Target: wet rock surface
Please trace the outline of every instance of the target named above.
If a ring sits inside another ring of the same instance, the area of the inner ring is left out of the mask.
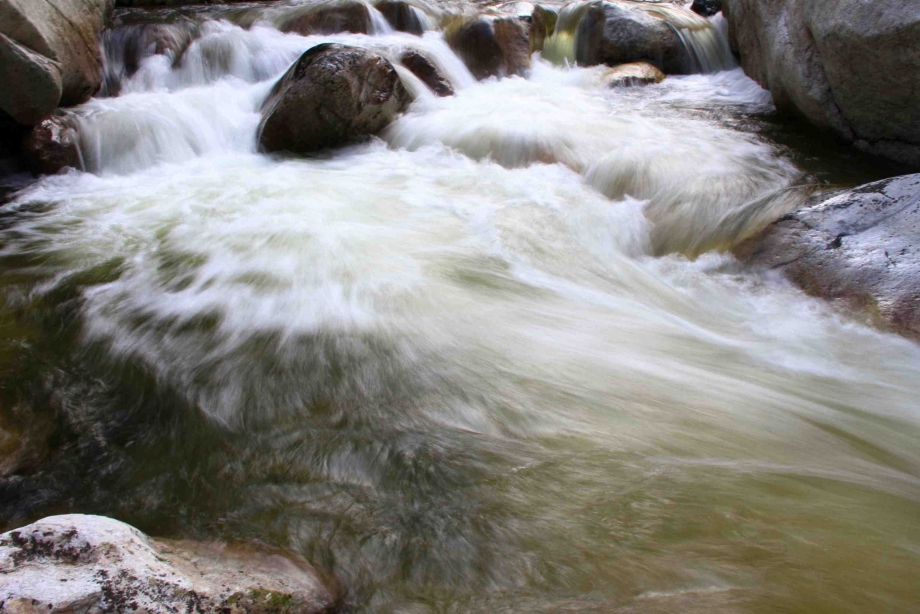
[[[449,96],[454,95],[455,91],[451,84],[429,57],[417,50],[411,49],[404,52],[400,57],[400,62],[426,85],[430,89],[439,97]]]
[[[113,0],[0,0],[0,83],[0,108],[21,124],[33,125],[47,116],[58,106],[76,105],[89,99],[101,86],[104,69],[98,40],[107,16],[113,5]]]
[[[32,128],[22,141],[22,149],[32,171],[36,174],[55,174],[67,168],[83,169],[83,164],[80,155],[78,133],[69,119],[63,116],[52,116],[42,121]]]
[[[376,5],[376,9],[385,17],[394,30],[419,35],[423,34],[425,29],[424,24],[419,16],[418,10],[402,0],[384,0]]]
[[[855,2],[844,0],[725,0],[723,10],[729,22],[733,48],[739,55],[745,72],[770,91],[778,110],[803,116],[816,126],[831,130],[864,150],[920,168],[920,123],[915,112],[920,104],[920,12],[914,0],[880,0],[873,2]]]
[[[339,611],[340,599],[336,590],[327,588],[317,572],[306,561],[287,553],[251,545],[202,544],[150,538],[127,524],[106,517],[71,514],[49,517],[27,526],[0,535],[0,611],[12,614],[40,612],[72,613],[99,612],[146,612],[152,614],[184,612],[271,613],[328,613]]]
[[[694,0],[691,6],[691,10],[705,17],[710,17],[718,13],[722,10],[722,0]]]
[[[392,64],[383,57],[369,50],[335,44],[322,44],[307,50],[274,87],[262,109],[263,118],[259,130],[259,142],[262,149],[268,152],[282,151],[305,153],[336,146],[364,137],[377,134],[408,104],[410,97]]]
[[[281,25],[281,30],[288,33],[296,33],[304,36],[320,34],[334,34],[348,32],[360,34],[370,34],[373,28],[368,6],[363,3],[350,1],[316,6],[310,6],[300,11],[295,12]]]
[[[676,32],[667,22],[627,3],[602,2],[589,6],[578,27],[576,57],[580,65],[595,65],[606,64],[612,66],[636,62],[648,62],[668,74],[681,74],[689,72],[691,68],[690,60],[686,53]]]
[[[473,75],[480,80],[490,77],[506,77],[514,75],[524,76],[530,68],[529,33],[529,26],[516,17],[480,17],[465,24],[447,35],[448,43],[463,60]]]
[[[871,183],[811,204],[776,221],[760,236],[742,243],[735,252],[741,259],[754,267],[778,270],[808,293],[842,303],[846,307],[859,310],[876,324],[920,341],[920,173]]]
[[[630,87],[650,85],[659,83],[665,79],[666,75],[655,66],[644,62],[636,62],[638,63],[623,64],[615,67],[606,73],[604,78],[609,87]]]

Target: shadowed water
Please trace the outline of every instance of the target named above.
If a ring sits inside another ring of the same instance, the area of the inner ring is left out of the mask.
[[[258,540],[295,549],[341,578],[353,609],[364,612],[910,612],[920,600],[920,413],[920,349],[911,342],[867,328],[774,278],[745,272],[725,250],[804,198],[812,182],[775,146],[725,121],[770,112],[769,96],[737,70],[667,79],[660,87],[607,90],[603,68],[557,68],[537,58],[530,77],[476,83],[437,33],[306,37],[282,34],[267,20],[242,26],[214,20],[201,23],[181,60],[153,54],[117,78],[120,95],[93,100],[75,111],[88,171],[46,177],[14,197],[0,217],[0,327],[0,450],[4,451],[0,512],[7,526],[64,510],[113,515],[159,536]],[[423,95],[378,139],[312,157],[288,158],[257,154],[255,138],[260,106],[274,80],[308,47],[329,39],[372,48],[395,60],[407,45],[429,53],[458,90],[454,98]]]

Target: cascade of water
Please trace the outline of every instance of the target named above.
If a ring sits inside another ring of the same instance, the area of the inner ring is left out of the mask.
[[[576,52],[577,38],[577,30],[583,16],[593,1],[580,1],[568,4],[559,13],[553,35],[545,39],[541,57],[555,64],[574,66],[577,62]]]
[[[714,26],[713,22],[681,6],[666,3],[642,5],[643,10],[667,22],[680,38],[681,42],[688,54],[692,64],[692,73],[712,73],[731,69],[737,66],[728,46],[727,38]]]
[[[376,7],[371,4],[366,2],[365,4],[367,8],[370,20],[370,29],[369,33],[373,35],[382,36],[393,34],[394,30],[390,23],[380,11]]]

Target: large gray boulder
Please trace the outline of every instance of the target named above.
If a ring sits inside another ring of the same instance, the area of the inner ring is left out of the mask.
[[[490,77],[524,76],[530,70],[529,26],[520,19],[513,17],[480,16],[448,31],[446,35],[447,42],[468,67],[473,76],[480,80]]]
[[[75,105],[86,101],[99,89],[104,74],[99,41],[99,36],[114,0],[0,0],[0,84],[0,108],[21,124],[32,125],[46,117],[57,107]]]
[[[755,267],[779,270],[809,294],[830,299],[863,313],[876,324],[920,341],[920,173],[871,183],[811,204],[776,221],[760,236],[741,244],[735,251],[742,260]]]
[[[410,97],[392,64],[380,54],[364,49],[329,43],[315,46],[304,53],[275,86],[263,106],[258,138],[261,149],[267,152],[283,151],[305,153],[341,145],[359,138],[377,134],[409,103]]]
[[[251,545],[219,545],[152,539],[127,524],[105,517],[72,514],[45,518],[33,524],[0,535],[0,611],[12,614],[47,612],[80,614],[94,612],[144,612],[151,614],[183,612],[286,613],[331,613],[338,609],[340,598],[336,590],[327,588],[316,571],[305,561],[291,554]]]
[[[729,22],[732,44],[747,74],[770,91],[778,110],[799,114],[820,127],[833,130],[862,149],[920,168],[920,40],[920,5],[914,0],[724,0],[723,11]]]
[[[588,7],[577,28],[576,49],[576,59],[579,65],[595,65],[606,64],[610,66],[636,62],[648,62],[668,74],[684,74],[692,71],[692,62],[674,28],[663,19],[631,3],[598,2]],[[682,7],[673,8],[687,12],[687,18],[701,18]]]

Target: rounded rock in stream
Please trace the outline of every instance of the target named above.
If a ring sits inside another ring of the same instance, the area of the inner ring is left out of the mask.
[[[335,34],[348,32],[358,34],[370,34],[373,29],[372,21],[368,6],[364,2],[345,1],[345,2],[314,5],[295,11],[285,20],[280,29],[287,33],[295,33],[304,36],[323,34]]]
[[[30,132],[23,138],[22,149],[34,174],[55,174],[68,167],[79,169],[83,168],[78,142],[78,135],[76,129],[66,117],[56,115],[45,119],[32,128]]]
[[[653,65],[645,62],[635,62],[637,63],[622,64],[613,68],[605,74],[604,79],[609,87],[625,87],[642,86],[660,83],[666,78],[665,74]]]
[[[273,88],[262,108],[262,117],[258,137],[260,148],[267,152],[283,151],[305,153],[341,145],[360,138],[377,134],[409,103],[410,97],[392,64],[382,56],[369,50],[328,43],[313,47],[305,52]]]
[[[490,77],[505,77],[513,75],[523,76],[530,68],[529,35],[528,28],[522,20],[514,17],[500,17],[494,18],[481,17],[464,24],[446,36],[448,43],[467,66],[474,77],[480,80]]]
[[[417,50],[413,49],[409,49],[400,56],[400,62],[438,96],[442,97],[454,95],[454,88],[428,56]]]
[[[789,214],[774,223],[761,235],[738,246],[734,251],[739,258],[756,267],[778,270],[809,294],[833,300],[864,313],[877,324],[920,341],[920,173],[875,182],[852,189]]]
[[[691,64],[678,35],[668,22],[640,8],[631,5],[602,2],[590,6],[580,21],[577,31],[577,46],[576,55],[578,63],[587,66],[605,64],[612,66],[635,62],[649,62],[668,74],[683,74],[689,72]],[[700,21],[698,16],[686,9],[686,14]]]
[[[307,614],[331,613],[337,610],[341,600],[336,591],[326,588],[316,571],[304,560],[290,553],[247,544],[211,544],[152,539],[131,526],[113,519],[100,516],[71,514],[44,518],[35,523],[0,535],[0,609],[12,613],[53,612],[111,612],[142,611],[151,614],[178,612],[294,613]]]

